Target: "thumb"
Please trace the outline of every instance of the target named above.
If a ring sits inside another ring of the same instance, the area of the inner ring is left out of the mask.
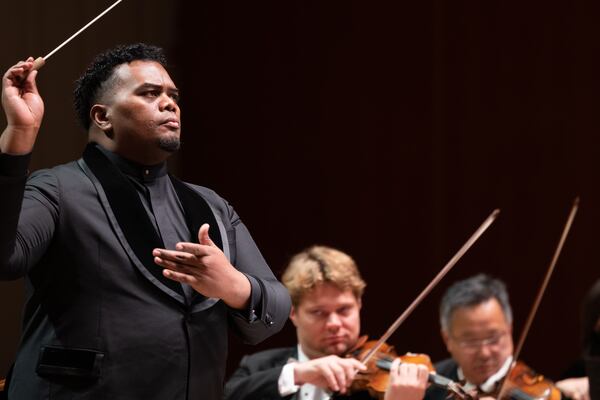
[[[38,96],[39,94],[37,86],[36,79],[38,72],[37,70],[31,70],[27,76],[26,78],[26,82],[30,91]]]
[[[209,232],[209,228],[210,228],[209,224],[204,224],[200,227],[198,235],[199,244],[204,245],[211,246],[215,246],[214,242],[210,239]]]

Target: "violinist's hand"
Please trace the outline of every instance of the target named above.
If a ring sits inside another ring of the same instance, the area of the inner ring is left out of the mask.
[[[555,383],[555,386],[564,394],[568,397],[574,400],[590,400],[589,385],[589,381],[588,377],[583,377],[579,378],[571,378],[559,381]]]
[[[352,382],[357,372],[366,370],[365,365],[353,358],[342,358],[335,355],[323,357],[304,362],[299,362],[294,364],[294,380],[296,385],[300,386],[307,383],[336,392],[345,393]]]
[[[2,79],[2,91],[1,102],[6,115],[7,126],[0,138],[0,152],[13,155],[19,155],[26,154],[32,151],[39,128],[41,124],[44,112],[44,104],[36,86],[37,71],[32,70],[34,58],[30,57],[26,61],[21,61],[7,70]]]
[[[245,275],[233,267],[219,247],[215,245],[209,236],[209,224],[203,224],[198,232],[199,244],[186,242],[177,243],[176,250],[154,249],[153,254],[155,263],[163,267],[163,275],[172,280],[190,285],[193,289],[207,297],[221,298],[228,306],[237,309],[242,309],[247,306],[251,293],[251,284]]]
[[[428,382],[429,370],[422,364],[400,363],[400,359],[395,359],[391,365],[388,384],[385,394],[384,400],[420,400],[424,397]]]

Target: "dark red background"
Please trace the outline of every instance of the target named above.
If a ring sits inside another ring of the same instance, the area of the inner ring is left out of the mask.
[[[600,221],[599,154],[600,150],[599,89],[600,5],[594,2],[544,3],[499,1],[356,1],[168,2],[127,0],[51,59],[38,76],[48,111],[34,155],[34,169],[77,158],[86,136],[77,128],[69,106],[72,83],[96,52],[121,42],[144,41],[164,46],[172,57],[172,73],[183,93],[184,148],[172,166],[184,179],[213,188],[229,200],[242,217],[277,275],[292,254],[313,243],[332,245],[354,255],[368,283],[363,310],[363,332],[380,336],[495,207],[502,209],[499,220],[390,340],[401,351],[427,352],[436,360],[447,356],[439,335],[437,304],[448,283],[483,271],[506,280],[514,307],[516,332],[520,331],[557,242],[573,198],[581,195],[581,208],[526,343],[522,357],[539,371],[556,378],[579,354],[579,305],[585,292],[599,276],[596,229]],[[43,55],[112,2],[61,0],[50,3],[38,1],[0,28],[6,47],[0,56],[3,68],[28,55]],[[0,283],[0,300],[5,311],[0,339],[0,368],[5,368],[15,354],[22,297],[20,283]],[[259,349],[295,343],[293,326],[288,325],[283,332],[258,347],[246,347],[233,337],[229,368],[234,368],[242,354]]]

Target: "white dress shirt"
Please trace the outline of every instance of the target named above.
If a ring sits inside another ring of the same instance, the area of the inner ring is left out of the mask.
[[[499,370],[488,378],[485,382],[478,386],[468,381],[462,386],[467,392],[478,389],[482,392],[487,393],[493,392],[496,388],[496,384],[505,376],[509,369],[512,363],[513,357],[509,356],[505,362]],[[465,380],[464,375],[462,369],[458,366],[457,375],[459,380]]]
[[[309,361],[309,359],[302,350],[302,349],[299,343],[297,347],[298,353],[298,360],[293,359],[289,359],[287,364],[283,368],[278,380],[278,388],[281,396],[287,396],[299,391],[298,400],[328,400],[331,398],[331,394],[327,391],[312,384],[305,384],[301,386],[296,385],[294,379],[294,368],[297,363]]]

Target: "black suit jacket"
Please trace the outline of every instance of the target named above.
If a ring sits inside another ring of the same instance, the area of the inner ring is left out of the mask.
[[[454,360],[449,358],[442,361],[435,363],[434,367],[436,371],[436,373],[452,380],[458,383],[458,376],[457,374],[458,366]],[[424,400],[443,400],[447,399],[449,394],[445,389],[431,385],[427,390],[425,395]]]
[[[225,400],[252,400],[295,399],[299,396],[295,394],[283,397],[279,394],[278,387],[278,380],[284,365],[287,363],[290,358],[297,358],[297,347],[290,347],[267,350],[243,357],[238,368],[234,373],[226,384],[225,389]],[[333,399],[344,400],[355,400],[372,399],[365,391],[348,396],[334,396]]]
[[[225,394],[224,398],[228,400],[275,399],[283,399],[278,390],[278,380],[284,365],[287,363],[290,358],[297,358],[297,348],[294,347],[267,350],[243,357],[238,368],[227,382],[225,386]],[[291,395],[284,398],[292,399],[296,395]]]
[[[591,400],[600,400],[600,356],[586,356],[585,361],[586,365],[586,369],[589,379],[590,390],[590,394]]]
[[[123,185],[118,171],[96,150],[90,157],[87,148],[86,159],[34,173],[25,184],[25,176],[1,176],[0,184],[0,278],[11,279],[24,276],[27,284],[22,336],[10,384],[9,399],[221,399],[227,350],[227,332],[231,327],[249,343],[256,343],[276,332],[283,326],[289,312],[289,294],[272,274],[246,228],[230,205],[210,189],[174,181],[178,196],[183,205],[192,239],[202,221],[211,223],[211,237],[217,241],[236,268],[258,282],[261,289],[258,318],[252,321],[219,300],[197,296],[188,304],[179,286],[162,278],[160,266],[152,265],[151,248],[156,245],[156,234],[129,188]]]
[[[435,364],[434,367],[437,374],[444,376],[456,382],[459,382],[457,371],[458,371],[458,365],[453,359],[449,358]],[[444,400],[448,398],[448,392],[444,389],[438,387],[430,386],[427,391],[424,400]],[[567,398],[561,393],[561,399],[569,399]],[[592,400],[594,400],[593,393],[592,394]]]

